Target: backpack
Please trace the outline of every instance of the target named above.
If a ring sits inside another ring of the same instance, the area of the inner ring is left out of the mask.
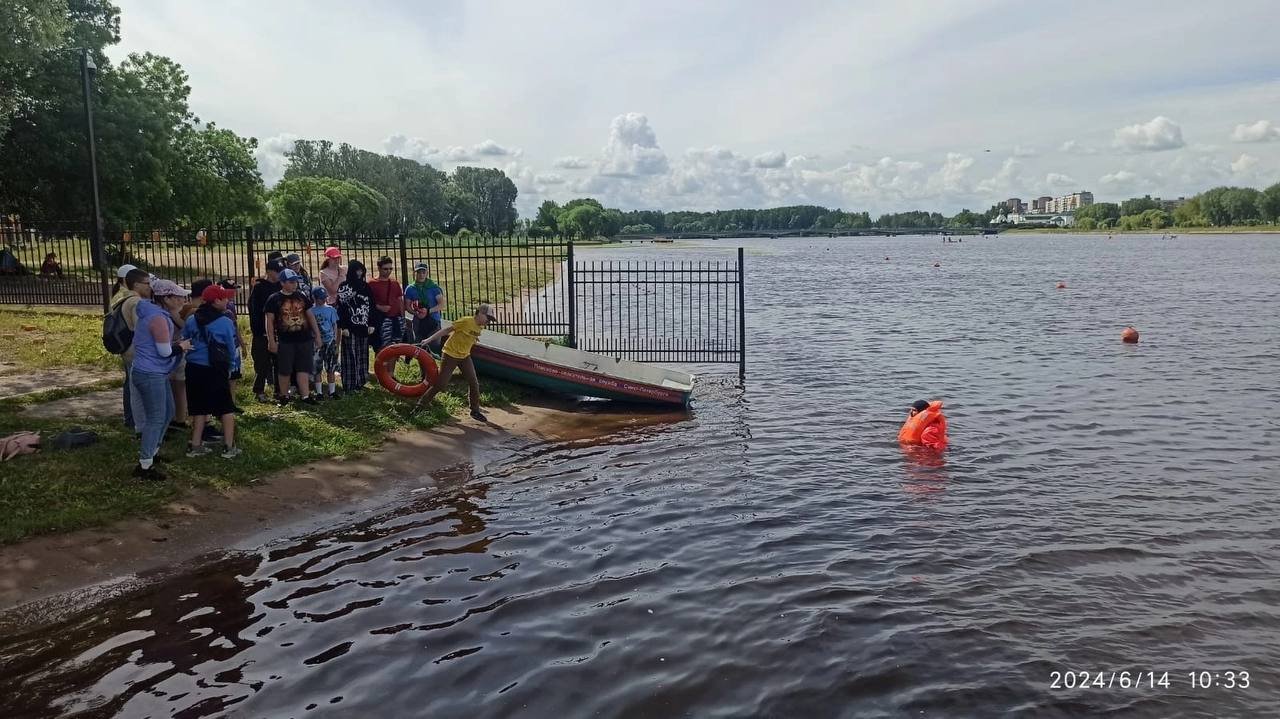
[[[102,340],[104,348],[112,354],[121,355],[127,351],[132,343],[134,331],[129,328],[124,316],[123,301],[108,313],[103,322]]]
[[[214,339],[208,332],[207,325],[200,326],[201,339],[207,344],[210,367],[229,374],[233,363],[231,351],[225,344]]]

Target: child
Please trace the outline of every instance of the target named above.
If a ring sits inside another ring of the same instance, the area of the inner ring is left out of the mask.
[[[339,341],[337,332],[338,314],[335,307],[327,303],[328,293],[324,287],[317,286],[312,289],[312,294],[315,304],[313,312],[321,334],[322,345],[316,354],[313,381],[316,387],[317,396],[325,396],[323,380],[325,371],[328,373],[328,399],[338,399],[336,378],[339,354]]]
[[[185,386],[189,414],[192,418],[191,438],[186,456],[197,457],[209,454],[210,449],[204,445],[206,423],[210,417],[220,417],[224,444],[223,458],[232,459],[240,454],[240,449],[235,446],[235,408],[231,392],[230,375],[239,369],[240,358],[234,347],[234,327],[225,314],[227,301],[234,293],[210,282],[202,291],[200,307],[185,321],[183,335],[192,342],[192,350],[187,357]]]
[[[53,252],[48,252],[42,264],[38,275],[43,278],[63,278],[63,272],[57,259],[57,255]]]

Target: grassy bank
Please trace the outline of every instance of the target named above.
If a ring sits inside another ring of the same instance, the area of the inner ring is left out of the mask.
[[[222,488],[248,484],[268,474],[329,457],[352,457],[374,449],[396,430],[435,428],[466,407],[466,383],[457,380],[438,401],[409,417],[412,402],[391,395],[373,383],[365,392],[326,403],[315,409],[280,408],[255,402],[251,394],[252,373],[238,383],[237,403],[246,410],[237,423],[237,443],[245,452],[236,460],[224,460],[215,455],[194,459],[184,458],[187,436],[169,435],[159,452],[170,481],[159,483],[139,482],[130,476],[136,463],[138,444],[133,434],[117,417],[98,419],[39,419],[20,411],[32,398],[0,401],[0,437],[21,430],[40,431],[45,440],[73,426],[96,431],[100,441],[88,448],[64,451],[49,449],[0,464],[0,543],[10,543],[35,535],[98,526],[126,517],[152,513],[190,488]],[[18,354],[21,371],[67,366],[81,360],[86,370],[116,366],[118,359],[110,354],[104,362],[92,349],[101,350],[98,316],[2,310],[0,326],[19,326],[24,323],[39,324],[46,341]],[[482,400],[486,405],[507,405],[523,396],[521,388],[485,379]],[[80,394],[87,390],[54,390],[43,401]],[[417,367],[407,371],[403,379],[416,380]]]
[[[119,358],[108,353],[103,347],[101,337],[102,319],[100,314],[88,314],[81,312],[62,312],[46,310],[5,308],[0,310],[0,345],[3,349],[4,365],[0,365],[0,374],[77,365],[86,367],[85,371],[118,368]]]

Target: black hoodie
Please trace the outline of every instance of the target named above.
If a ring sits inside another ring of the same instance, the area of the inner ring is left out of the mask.
[[[369,328],[373,327],[371,313],[373,309],[372,296],[366,278],[366,267],[360,262],[354,259],[349,261],[346,279],[338,288],[337,299],[337,308],[339,316],[338,326],[354,333],[358,336],[367,336]]]

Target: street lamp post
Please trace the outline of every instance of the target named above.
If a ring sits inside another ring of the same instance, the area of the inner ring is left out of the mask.
[[[104,311],[109,310],[110,292],[107,276],[107,266],[103,256],[102,220],[96,154],[96,142],[94,130],[91,96],[91,74],[97,70],[87,48],[81,50],[81,65],[86,126],[90,170],[91,192],[93,209],[91,247],[93,268],[100,272]]]

